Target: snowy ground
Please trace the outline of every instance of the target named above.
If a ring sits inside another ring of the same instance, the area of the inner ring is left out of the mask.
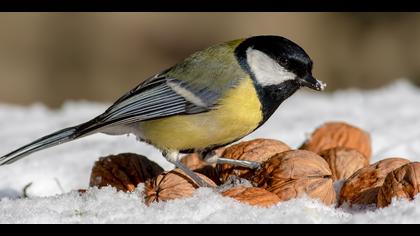
[[[84,196],[79,196],[75,189],[87,188],[91,168],[95,160],[100,156],[125,152],[133,152],[146,155],[167,169],[173,168],[150,146],[138,143],[134,137],[113,137],[99,134],[34,154],[12,165],[0,167],[0,223],[205,223],[420,223],[420,196],[413,202],[401,201],[394,201],[391,207],[379,210],[371,208],[356,210],[327,207],[316,201],[304,198],[282,203],[268,209],[264,209],[248,206],[220,196],[209,189],[201,189],[191,198],[155,204],[148,208],[143,204],[141,195],[142,185],[138,187],[137,193],[120,193],[111,188],[100,189],[90,189]],[[413,161],[420,161],[420,89],[402,81],[378,90],[366,92],[347,90],[329,94],[301,91],[285,102],[265,126],[246,138],[246,140],[259,137],[280,139],[293,147],[298,147],[312,130],[324,122],[334,120],[345,121],[360,127],[370,132],[372,137],[374,153],[373,161],[393,156],[405,157]],[[0,154],[4,154],[17,147],[53,131],[85,121],[104,111],[107,105],[85,102],[68,102],[60,110],[50,110],[39,104],[28,107],[20,107],[0,104]],[[28,198],[20,198],[23,189],[28,183],[33,183],[27,190]]]

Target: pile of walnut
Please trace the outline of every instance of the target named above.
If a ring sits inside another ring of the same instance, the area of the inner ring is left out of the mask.
[[[191,154],[183,158],[183,163],[195,172],[220,194],[254,206],[269,207],[281,202],[302,196],[306,196],[317,199],[328,205],[340,206],[345,203],[349,206],[374,204],[378,207],[384,207],[390,204],[393,198],[402,198],[413,199],[420,190],[420,163],[415,163],[403,158],[387,158],[369,166],[372,153],[371,142],[369,134],[361,129],[342,122],[331,122],[323,125],[314,131],[299,149],[294,150],[281,141],[268,139],[256,139],[221,148],[215,152],[226,158],[261,162],[261,168],[254,170],[233,166],[228,164],[208,165],[199,158],[197,154]],[[133,192],[138,184],[144,183],[143,194],[147,205],[153,203],[191,196],[199,186],[179,169],[165,172],[160,166],[143,156],[129,153],[105,157],[97,161],[93,168],[90,181],[90,186],[102,187],[107,186],[113,186],[119,190]],[[344,181],[342,187],[337,194],[334,186],[334,181]],[[234,179],[246,179],[252,186],[239,184]]]

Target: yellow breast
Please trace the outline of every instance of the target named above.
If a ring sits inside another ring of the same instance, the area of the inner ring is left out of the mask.
[[[240,84],[223,97],[217,108],[208,112],[196,114],[174,116],[155,120],[140,122],[140,132],[144,139],[148,140],[153,145],[162,150],[175,150],[198,149],[203,149],[210,146],[227,144],[243,137],[256,129],[263,116],[260,103],[255,89],[250,78],[242,79]]]

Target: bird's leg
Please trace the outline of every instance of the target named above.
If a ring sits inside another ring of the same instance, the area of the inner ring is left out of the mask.
[[[258,169],[261,165],[261,163],[252,161],[241,160],[237,160],[228,158],[225,158],[221,156],[216,154],[217,153],[213,150],[209,150],[211,151],[203,151],[200,153],[202,158],[206,163],[211,164],[215,164],[213,163],[220,164],[231,164],[231,165],[243,167],[251,169]]]
[[[179,161],[182,159],[179,153],[177,152],[164,152],[163,155],[166,159],[168,161],[173,164],[178,168],[180,169],[192,179],[198,186],[203,187],[210,187],[207,183],[194,172],[192,171],[186,166]]]
[[[224,191],[233,187],[241,186],[248,187],[254,187],[252,183],[249,180],[241,178],[240,177],[235,175],[230,175],[224,183],[216,188],[218,192],[224,192]]]

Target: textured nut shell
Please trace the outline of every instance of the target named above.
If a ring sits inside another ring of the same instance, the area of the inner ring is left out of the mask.
[[[212,165],[207,164],[206,162],[201,159],[197,153],[192,153],[187,155],[181,159],[181,163],[182,163],[189,168],[189,169],[194,170],[200,169],[207,166],[212,166]],[[222,147],[215,150],[215,153],[219,155],[222,155],[225,149],[225,147]],[[214,165],[213,165],[214,168],[216,166]]]
[[[112,186],[122,191],[134,191],[137,185],[160,174],[164,171],[159,165],[143,156],[131,153],[124,153],[120,154],[103,157],[96,161],[92,170],[90,180],[90,186],[102,187],[107,186]]]
[[[181,163],[182,163],[186,166],[191,170],[195,170],[203,167],[209,165],[201,159],[197,153],[192,153],[187,155],[181,159]]]
[[[313,177],[318,177],[331,176],[331,172],[328,165],[324,159],[318,155],[312,152],[303,150],[293,150],[280,153],[275,155],[268,160],[262,164],[262,166],[256,173],[252,180],[259,185],[266,184],[270,184],[270,181],[281,179],[286,180],[302,178]]]
[[[336,195],[333,186],[333,182],[331,178],[331,172],[325,160],[317,154],[303,150],[296,150],[280,153],[275,155],[265,162],[264,162],[262,166],[255,174],[251,180],[259,187],[262,187],[269,191],[278,195],[281,201],[285,201],[305,194],[313,198],[319,199],[329,205],[335,203],[336,199]]]
[[[387,174],[396,169],[410,162],[409,160],[401,158],[388,158],[361,169],[356,172],[348,179],[344,183],[340,193],[339,206],[345,202],[352,204],[364,205],[376,203],[379,189],[383,184]]]
[[[316,129],[311,135],[311,136],[299,149],[308,150],[316,153],[320,153],[321,151],[340,146],[354,149],[358,151],[366,157],[369,163],[372,154],[371,143],[370,135],[366,132],[359,128],[342,122],[329,122]]]
[[[221,184],[221,182],[219,178],[219,173],[216,168],[216,164],[211,164],[211,165],[207,163],[200,158],[199,154],[195,153],[191,153],[182,158],[181,163],[182,163],[189,168],[189,169],[202,174],[206,176],[216,183],[217,185]],[[217,154],[221,156],[226,147],[222,147],[215,150],[216,155]]]
[[[420,191],[420,162],[413,162],[405,165],[389,173],[386,178],[383,185],[379,190],[377,201],[377,207],[386,207],[391,203],[393,198],[404,198],[412,200]]]
[[[217,185],[223,184],[222,183],[220,180],[219,174],[218,170],[215,167],[208,165],[201,168],[193,170],[198,173],[202,174],[209,178]]]
[[[266,189],[269,191],[275,193],[279,197],[281,201],[286,201],[304,195],[321,200],[323,202],[327,205],[331,205],[336,203],[336,195],[335,190],[333,186],[333,182],[331,178],[326,178],[319,177],[315,178],[305,178],[290,180],[286,182],[281,181],[275,182]]]
[[[341,180],[345,180],[355,173],[358,170],[369,165],[367,160],[361,153],[356,150],[348,148],[342,147],[337,147],[325,150],[320,153],[320,156],[324,158],[327,162],[330,168],[332,173],[332,177],[333,181]]]
[[[191,178],[179,169],[176,169],[169,172],[166,172],[160,175],[153,179],[146,181],[144,189],[145,199],[147,206],[153,202],[157,202],[170,200],[180,198],[188,197],[192,195],[195,189],[199,187]],[[217,186],[214,182],[205,176],[199,173],[196,174],[203,179],[206,183],[213,187]]]
[[[247,141],[236,144],[226,148],[222,155],[226,158],[229,158],[239,160],[245,160],[250,161],[263,162],[267,160],[275,154],[290,150],[292,149],[289,146],[282,142],[277,140],[269,139],[254,139],[256,140]],[[252,170],[242,167],[236,167],[232,165],[228,164],[218,164],[217,167],[221,181],[224,182],[230,177],[228,176],[234,175],[243,178],[250,178],[254,172]]]
[[[277,195],[266,190],[261,188],[251,187],[245,187],[241,186],[241,187],[232,188],[225,191],[221,194],[224,196],[233,198],[241,202],[251,205],[255,206],[268,207],[272,206],[276,204],[281,201]]]

